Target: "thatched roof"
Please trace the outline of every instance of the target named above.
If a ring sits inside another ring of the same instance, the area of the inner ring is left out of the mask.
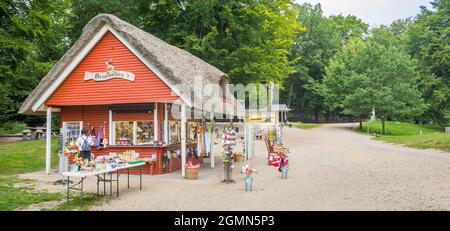
[[[112,28],[122,36],[135,49],[136,49],[147,62],[152,64],[163,75],[170,88],[179,83],[192,90],[195,84],[206,84],[213,83],[218,84],[221,78],[229,78],[226,74],[213,66],[198,58],[190,53],[179,48],[171,45],[156,37],[110,14],[99,14],[90,21],[83,29],[81,36],[75,43],[40,82],[37,86],[23,103],[18,113],[27,114],[38,114],[43,112],[34,112],[31,108],[42,95],[61,74],[73,60],[77,55],[101,29],[106,25]],[[203,76],[203,83],[193,82],[194,76]],[[199,107],[202,106],[195,103],[185,100],[188,105]],[[207,98],[210,96],[204,95],[196,95],[195,98]]]

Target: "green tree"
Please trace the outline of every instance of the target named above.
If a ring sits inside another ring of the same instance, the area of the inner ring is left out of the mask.
[[[272,1],[268,0],[258,1],[254,0],[234,1],[208,0],[194,0],[192,1],[153,1],[148,3],[148,7],[141,7],[141,9],[150,10],[145,14],[143,22],[144,29],[170,43],[187,50],[224,71],[230,75],[232,82],[238,83],[260,82],[265,83],[271,81],[279,83],[295,70],[288,58],[289,48],[294,42],[294,35],[303,28],[295,21],[296,13],[290,0]]]
[[[99,14],[104,13],[112,14],[129,22],[136,26],[141,27],[141,19],[144,13],[142,7],[145,6],[145,0],[129,0],[125,1],[117,0],[71,0],[70,10],[72,14],[70,18],[71,24],[70,23],[69,36],[70,42],[73,44],[78,38],[81,35],[83,27],[93,18]]]
[[[324,95],[327,105],[334,108],[339,107],[343,109],[343,113],[367,119],[373,107],[380,117],[382,124],[382,133],[386,134],[385,122],[389,117],[406,118],[422,113],[426,106],[421,97],[421,92],[417,89],[417,85],[420,75],[417,69],[417,64],[400,48],[396,45],[395,36],[384,28],[373,29],[371,37],[365,40],[359,39],[352,39],[333,59],[327,69],[327,74],[324,81]]]
[[[408,52],[413,58],[418,60],[423,77],[421,88],[424,98],[430,105],[423,119],[426,121],[435,121],[443,125],[449,124],[450,118],[450,28],[448,24],[450,20],[450,0],[436,0],[431,3],[435,10],[429,10],[423,7],[421,12],[416,19],[406,31],[405,42]]]
[[[330,19],[332,21],[332,25],[334,29],[342,40],[343,44],[345,44],[352,38],[361,38],[368,33],[369,25],[365,23],[360,19],[355,16],[351,15],[344,16],[342,15],[338,15],[336,16],[331,16]]]
[[[30,118],[22,116],[16,114],[21,104],[38,82],[44,76],[55,61],[59,59],[67,47],[65,31],[67,8],[69,5],[67,1],[63,0],[52,1],[48,0],[33,1],[17,0],[12,1],[4,1],[0,2],[0,96],[2,100],[0,102],[0,122],[4,122],[12,120],[22,120]]]
[[[364,23],[359,19],[353,16],[335,16],[328,18],[324,16],[320,4],[314,5],[306,4],[300,5],[296,5],[298,22],[306,28],[306,31],[299,33],[297,37],[294,45],[291,49],[291,60],[300,59],[296,64],[296,70],[285,83],[286,87],[286,100],[289,107],[294,109],[294,113],[313,114],[317,123],[320,116],[324,111],[327,112],[327,108],[324,107],[324,99],[321,92],[321,85],[325,72],[326,67],[329,65],[330,60],[342,47],[350,38],[361,37],[367,32],[368,25]]]
[[[313,114],[317,122],[319,118],[319,114],[323,111],[323,99],[320,93],[319,87],[325,72],[325,68],[328,64],[330,60],[338,50],[342,41],[335,32],[331,21],[326,18],[323,14],[320,4],[313,6],[307,3],[302,5],[296,5],[297,12],[298,16],[297,21],[306,28],[306,31],[300,33],[297,37],[295,43],[291,48],[291,59],[294,60],[300,58],[296,63],[296,72],[292,74],[286,83],[287,89],[287,103],[289,107],[294,109],[294,113]]]

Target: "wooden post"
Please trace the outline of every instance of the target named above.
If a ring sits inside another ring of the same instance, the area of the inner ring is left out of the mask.
[[[50,174],[51,168],[51,132],[52,114],[52,108],[50,107],[47,108],[46,123],[46,173],[49,174]]]
[[[113,130],[112,127],[113,129],[112,125],[113,126],[112,122],[113,124],[112,119],[112,112],[113,111],[109,110],[109,131],[108,135],[109,139],[109,145],[113,145]]]
[[[185,173],[186,157],[186,106],[184,102],[183,102],[181,106],[181,157],[182,157],[181,161],[182,177],[185,177]]]
[[[157,141],[158,142],[159,138],[158,140],[158,114],[157,116],[158,112],[158,103],[155,103],[154,108],[154,137],[155,145]]]
[[[214,117],[215,113],[213,112],[215,111],[214,104],[210,113],[211,130],[210,131],[210,156],[211,168],[213,168],[215,167],[214,150],[214,131],[215,121]]]
[[[166,102],[164,105],[165,112],[164,110],[165,115],[164,122],[164,141],[166,145],[168,144],[169,140],[169,136],[168,131],[169,133],[168,122],[168,105]]]

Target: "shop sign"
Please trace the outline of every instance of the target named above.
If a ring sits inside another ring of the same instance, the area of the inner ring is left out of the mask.
[[[134,73],[124,71],[120,71],[114,70],[114,65],[113,65],[111,60],[110,60],[106,62],[107,71],[105,72],[85,72],[84,79],[84,81],[92,80],[97,81],[105,81],[111,79],[119,78],[124,79],[130,81],[134,81],[135,77]]]

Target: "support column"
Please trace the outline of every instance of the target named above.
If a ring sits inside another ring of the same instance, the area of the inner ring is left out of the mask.
[[[112,125],[113,127],[112,122],[112,112],[113,111],[109,110],[109,123],[108,121],[109,125],[108,123],[109,129],[108,135],[109,139],[109,145],[112,145],[113,143],[113,131],[112,127],[113,129]]]
[[[154,138],[155,144],[158,140],[158,126],[159,128],[158,123],[158,103],[155,103],[154,108]]]
[[[211,128],[210,133],[210,156],[211,168],[214,168],[215,166],[214,146],[214,129],[215,123],[214,114],[214,105],[210,113]]]
[[[181,161],[182,177],[185,177],[186,156],[186,106],[184,102],[183,102],[181,106],[181,157],[182,157]]]
[[[52,115],[52,108],[50,107],[47,108],[46,119],[46,173],[49,174],[50,174],[51,168],[51,133]]]
[[[168,133],[169,131],[168,124],[169,126],[168,121],[168,105],[166,102],[164,105],[164,141],[166,145],[168,144],[169,140],[169,135]]]

